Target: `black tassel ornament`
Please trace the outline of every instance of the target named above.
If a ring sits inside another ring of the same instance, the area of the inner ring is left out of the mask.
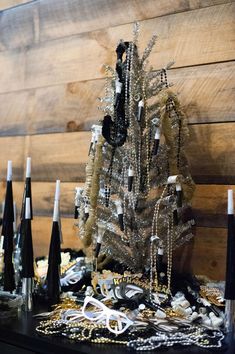
[[[142,121],[144,110],[144,101],[142,100],[141,99],[138,103],[138,110],[137,121],[140,122]]]
[[[3,276],[4,280],[4,290],[12,292],[15,288],[14,268],[12,259],[13,257],[13,245],[14,231],[13,227],[14,221],[14,209],[13,202],[12,179],[12,161],[8,161],[7,176],[7,184],[5,200],[5,204],[3,216],[2,227],[2,234],[4,237],[3,245],[4,253],[4,272]]]
[[[122,206],[121,201],[117,201],[116,204],[117,213],[119,222],[119,226],[121,231],[124,231],[124,225],[123,214],[123,210]]]
[[[154,138],[153,154],[154,156],[157,155],[160,141],[160,128],[158,127],[157,126]]]
[[[128,170],[128,192],[131,192],[132,190],[134,175],[134,171],[131,165]]]
[[[50,304],[51,306],[59,302],[60,296],[60,275],[61,253],[61,247],[59,218],[59,202],[55,195],[54,207],[52,228],[50,245],[48,261],[47,284],[47,291]]]
[[[94,256],[97,260],[100,250],[102,241],[101,237],[98,236],[97,241],[96,247],[95,250],[95,254]]]
[[[161,243],[159,243],[157,254],[157,269],[159,273],[163,272],[163,257],[164,251],[163,247]]]
[[[105,231],[104,225],[98,225],[98,234],[96,246],[95,251],[95,256],[94,254],[95,259],[97,259],[99,255],[102,243],[103,236]]]
[[[177,207],[180,208],[182,207],[182,193],[183,195],[182,190],[181,184],[177,183],[176,185],[176,189],[177,203]]]

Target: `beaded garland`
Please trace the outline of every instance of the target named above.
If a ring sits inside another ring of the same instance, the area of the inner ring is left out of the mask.
[[[195,346],[208,349],[218,348],[222,347],[222,342],[224,338],[223,332],[216,328],[208,328],[202,325],[195,324],[185,321],[184,317],[171,310],[158,307],[157,311],[147,308],[140,312],[132,326],[127,329],[123,334],[115,335],[110,332],[102,321],[92,322],[83,317],[82,318],[81,305],[76,304],[75,300],[64,299],[62,303],[56,306],[54,310],[50,315],[50,319],[45,321],[41,321],[36,330],[38,334],[48,336],[62,336],[78,342],[87,342],[101,344],[115,344],[124,345],[136,350],[151,351],[161,347],[165,348],[176,345],[187,346]],[[159,317],[159,311],[164,313],[168,321]],[[122,311],[130,317],[131,313],[122,306]],[[105,300],[111,307],[112,302]]]

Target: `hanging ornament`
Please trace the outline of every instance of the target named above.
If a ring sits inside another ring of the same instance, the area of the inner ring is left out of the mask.
[[[142,121],[144,110],[144,101],[142,100],[141,99],[138,103],[138,110],[137,121],[140,122]]]
[[[131,165],[128,170],[128,192],[131,192],[132,190],[133,183],[134,177],[134,171]]]
[[[123,214],[123,209],[121,201],[120,200],[116,202],[116,208],[118,216],[120,230],[123,231],[124,231],[124,227]]]
[[[180,208],[182,207],[182,189],[181,184],[177,183],[176,186],[177,203],[177,207]]]
[[[105,228],[104,225],[102,225],[98,224],[98,234],[96,246],[95,251],[95,258],[97,259],[99,254],[102,242],[103,236],[105,232]]]
[[[157,126],[154,138],[153,154],[153,155],[157,155],[159,146],[160,138],[160,128],[158,127]]]

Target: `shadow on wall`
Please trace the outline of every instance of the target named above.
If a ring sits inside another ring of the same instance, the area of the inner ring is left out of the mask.
[[[231,121],[230,123],[217,123],[193,124],[189,125],[190,138],[186,152],[188,158],[190,170],[195,182],[201,184],[231,184],[235,182],[234,172],[235,166],[235,161],[233,145],[235,126]],[[191,111],[193,106],[194,114],[197,112],[197,116],[200,117],[200,112],[198,108],[196,111],[196,105],[186,108],[187,113]]]

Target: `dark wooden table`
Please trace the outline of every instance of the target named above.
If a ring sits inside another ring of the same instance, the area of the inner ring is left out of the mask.
[[[61,353],[66,354],[124,354],[136,353],[132,350],[123,346],[115,345],[104,345],[76,343],[65,338],[55,337],[46,337],[40,336],[36,333],[35,328],[39,321],[32,317],[32,313],[26,313],[22,312],[18,314],[18,318],[5,320],[0,322],[0,354],[34,354],[38,353],[47,354],[57,354]],[[210,351],[195,347],[190,347],[170,348],[167,350],[159,350],[159,352],[166,352],[169,354],[191,354],[195,353],[202,354],[211,353],[235,354],[235,344],[230,342],[230,344],[219,350],[213,349]],[[142,352],[148,354],[155,352],[149,352]]]

